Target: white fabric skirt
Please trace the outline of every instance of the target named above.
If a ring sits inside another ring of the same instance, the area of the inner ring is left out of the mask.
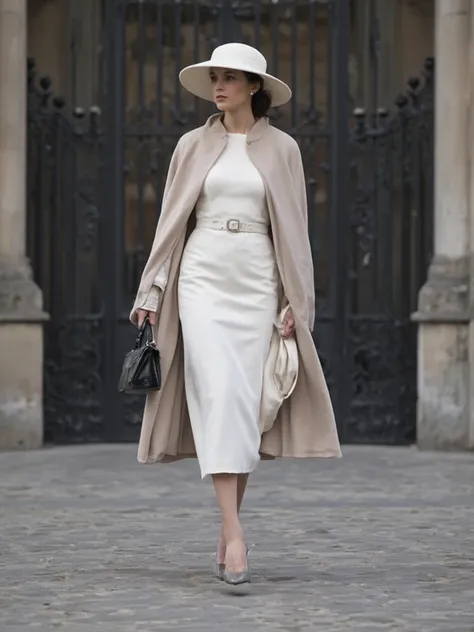
[[[254,233],[233,233],[198,227],[191,235],[184,250],[181,263],[178,289],[179,309],[184,345],[185,388],[192,430],[202,477],[215,473],[248,473],[255,469],[259,461],[260,436],[258,422],[264,368],[278,307],[279,279],[273,246],[268,236]]]

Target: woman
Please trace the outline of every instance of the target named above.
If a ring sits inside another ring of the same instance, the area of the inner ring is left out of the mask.
[[[217,550],[218,576],[230,584],[250,582],[245,540],[239,514],[249,475],[262,458],[289,457],[340,457],[340,449],[329,395],[311,335],[314,319],[313,267],[307,229],[307,209],[304,177],[299,147],[291,137],[271,126],[266,115],[270,105],[281,106],[291,98],[290,87],[266,72],[266,60],[255,48],[234,42],[217,48],[209,61],[187,67],[179,74],[182,85],[194,95],[214,102],[220,112],[209,119],[205,125],[186,134],[179,141],[171,161],[155,238],[130,318],[139,326],[147,315],[156,327],[156,339],[161,352],[162,390],[147,397],[138,453],[140,463],[167,462],[197,455],[202,477],[212,475],[223,520]],[[289,304],[280,334],[297,341],[299,373],[293,394],[282,404],[273,425],[262,435],[259,419],[264,369],[277,313],[284,304]]]

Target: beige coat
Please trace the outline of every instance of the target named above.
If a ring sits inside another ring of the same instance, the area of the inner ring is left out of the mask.
[[[247,137],[248,155],[264,180],[276,258],[284,292],[294,313],[299,354],[299,373],[297,385],[291,397],[285,401],[271,430],[263,434],[260,449],[262,458],[289,457],[340,457],[341,453],[331,402],[325,380],[311,334],[314,320],[314,284],[312,259],[307,227],[307,207],[305,181],[299,147],[293,138],[269,124],[268,119],[259,119]],[[144,270],[134,306],[130,316],[132,323],[137,323],[137,309],[144,304],[158,270],[171,255],[169,278],[158,311],[156,338],[161,354],[162,389],[147,396],[138,451],[138,460],[143,463],[166,462],[196,456],[184,391],[183,344],[179,318],[177,286],[181,256],[187,239],[195,223],[194,208],[207,174],[226,146],[228,136],[219,115],[214,115],[202,126],[184,135],[179,141],[172,157],[165,187],[162,208],[150,256]]]

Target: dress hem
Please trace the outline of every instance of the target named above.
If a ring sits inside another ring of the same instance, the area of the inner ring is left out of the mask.
[[[272,460],[284,458],[293,458],[297,459],[314,458],[323,458],[327,459],[334,458],[342,458],[343,456],[342,451],[324,451],[322,452],[317,452],[293,454],[285,454],[273,455],[265,453],[261,453],[261,460]],[[170,455],[138,455],[137,459],[139,463],[145,465],[159,463],[169,463],[192,458],[197,460],[197,455],[193,453],[188,454]],[[234,472],[237,473],[247,473],[245,472]]]
[[[259,462],[255,466],[246,468],[218,468],[211,471],[206,471],[204,474],[201,470],[201,480],[209,476],[223,474],[232,474],[236,475],[243,474],[250,474],[257,469]]]

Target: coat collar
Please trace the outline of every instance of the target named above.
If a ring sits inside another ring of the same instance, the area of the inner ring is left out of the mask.
[[[209,117],[204,127],[204,133],[207,134],[217,135],[223,138],[227,138],[228,133],[222,122],[222,115],[219,113]],[[247,142],[250,143],[260,140],[264,135],[268,129],[269,125],[269,121],[268,117],[263,117],[257,120],[247,135]]]

